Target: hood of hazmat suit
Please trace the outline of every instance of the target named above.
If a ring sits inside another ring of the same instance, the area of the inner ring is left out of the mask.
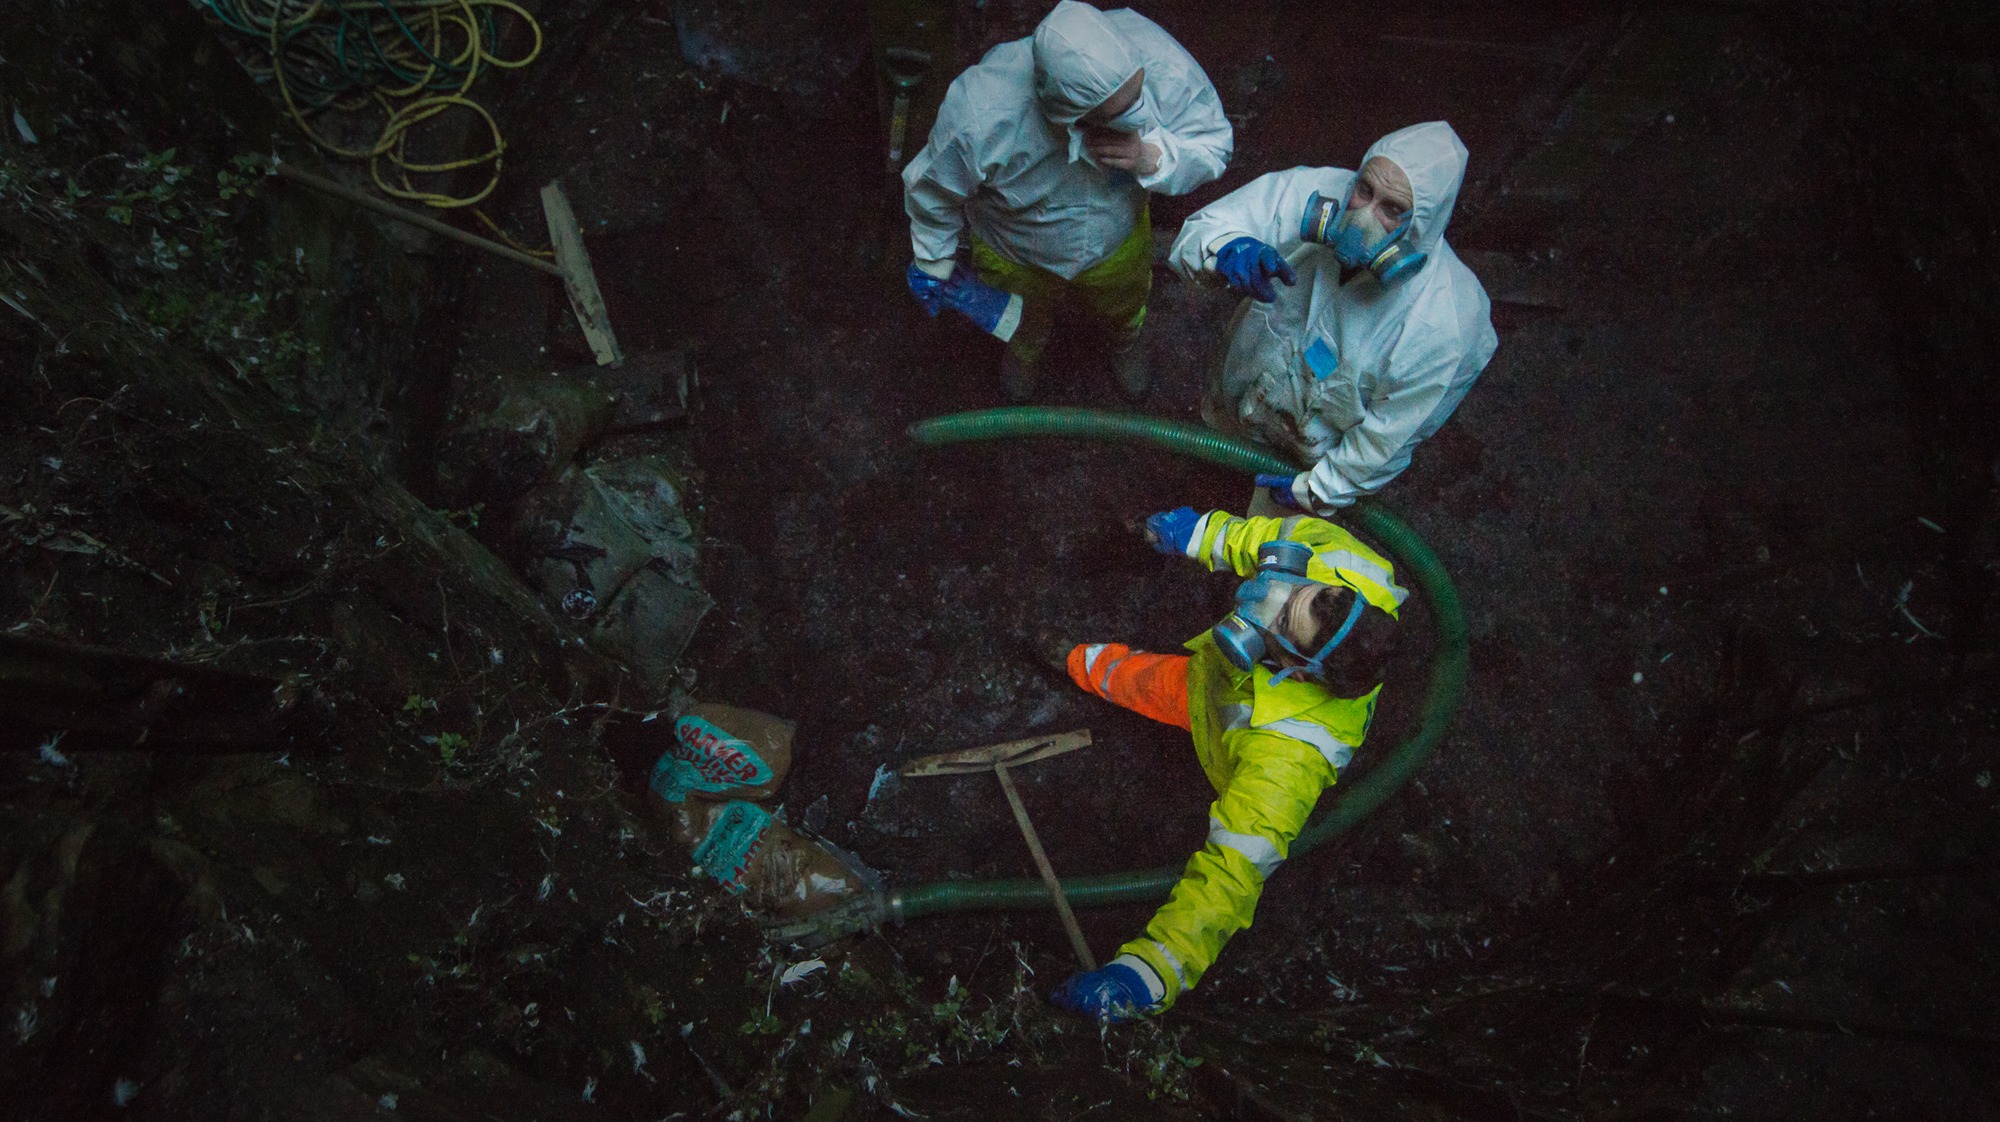
[[[1046,116],[1066,128],[1105,101],[1141,67],[1104,12],[1076,0],[1064,0],[1037,26],[1031,41],[1035,88]]]
[[[926,145],[903,171],[914,260],[933,275],[961,249],[966,228],[1006,259],[1069,279],[1102,261],[1131,234],[1150,191],[1182,195],[1220,176],[1232,152],[1232,131],[1213,85],[1191,55],[1157,24],[1130,10],[1101,11],[1075,0],[1062,0],[1029,38],[1002,43],[951,83]],[[1139,102],[1112,124],[1160,150],[1157,172],[1144,178],[1100,168],[1084,153],[1077,120],[1102,103],[1141,67],[1146,73]]]
[[[1388,288],[1364,271],[1344,273],[1332,250],[1300,238],[1300,224],[1311,194],[1347,199],[1357,175],[1348,169],[1303,167],[1261,176],[1188,218],[1168,258],[1177,273],[1190,279],[1214,269],[1215,251],[1238,236],[1256,237],[1279,249],[1298,274],[1296,286],[1278,286],[1274,303],[1244,302],[1236,315],[1223,367],[1212,376],[1202,412],[1211,425],[1276,447],[1309,470],[1294,484],[1294,497],[1312,509],[1331,511],[1380,489],[1409,465],[1415,448],[1445,423],[1497,349],[1487,294],[1444,237],[1467,166],[1467,150],[1449,124],[1438,120],[1401,129],[1374,143],[1363,158],[1388,158],[1406,173],[1412,186],[1411,239],[1430,258],[1412,275]]]
[[[1399,129],[1375,142],[1365,153],[1361,162],[1380,157],[1397,165],[1409,179],[1412,189],[1411,234],[1417,248],[1428,253],[1441,239],[1455,205],[1468,162],[1468,152],[1456,133],[1446,122],[1432,122]]]

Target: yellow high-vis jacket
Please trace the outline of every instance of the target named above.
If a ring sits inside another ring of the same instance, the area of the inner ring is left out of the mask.
[[[1235,932],[1249,925],[1266,880],[1283,861],[1321,794],[1363,741],[1381,686],[1358,698],[1337,698],[1319,684],[1294,678],[1272,684],[1273,671],[1259,665],[1248,673],[1231,666],[1206,632],[1187,643],[1191,729],[1198,760],[1219,796],[1211,805],[1209,837],[1142,935],[1119,949],[1150,964],[1165,986],[1162,1010],[1197,983]],[[1255,574],[1259,546],[1283,537],[1312,547],[1309,578],[1354,589],[1372,605],[1394,617],[1409,592],[1395,583],[1392,563],[1338,526],[1314,517],[1244,518],[1213,510],[1196,526],[1187,554],[1213,571],[1230,570],[1247,579]]]

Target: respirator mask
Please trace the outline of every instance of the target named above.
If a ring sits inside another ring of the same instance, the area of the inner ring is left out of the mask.
[[[1302,543],[1279,539],[1260,546],[1256,576],[1240,584],[1235,594],[1236,608],[1212,630],[1216,645],[1230,665],[1247,672],[1260,663],[1273,662],[1279,650],[1300,659],[1306,665],[1283,668],[1271,677],[1274,685],[1295,674],[1314,679],[1324,679],[1324,662],[1351,633],[1368,603],[1357,592],[1345,621],[1322,647],[1311,657],[1300,651],[1282,632],[1283,617],[1291,597],[1304,587],[1324,583],[1309,579],[1305,574],[1313,551]]]
[[[1300,239],[1329,247],[1341,264],[1350,268],[1365,268],[1385,287],[1390,287],[1414,274],[1428,259],[1427,253],[1416,249],[1406,240],[1412,224],[1408,217],[1393,230],[1384,230],[1372,208],[1352,209],[1347,207],[1344,198],[1329,198],[1316,191],[1309,198],[1300,227]]]

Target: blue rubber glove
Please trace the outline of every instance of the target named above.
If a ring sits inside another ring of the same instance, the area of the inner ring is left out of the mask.
[[[1018,324],[1021,301],[1017,295],[985,284],[969,269],[956,269],[940,290],[943,304],[963,314],[982,330],[1005,339],[1012,334],[1013,326]],[[1013,323],[1008,323],[1011,306]]]
[[[970,269],[955,268],[947,279],[941,281],[912,264],[906,271],[906,282],[927,313],[934,318],[944,307],[960,312],[982,330],[1004,341],[1009,340],[1019,324],[1023,305],[1022,297],[982,283]]]
[[[1147,519],[1145,524],[1153,547],[1162,554],[1186,556],[1194,532],[1202,516],[1190,506],[1183,506],[1174,510],[1154,514]]]
[[[1296,284],[1296,275],[1291,265],[1270,245],[1252,237],[1244,236],[1231,241],[1218,250],[1216,268],[1235,293],[1268,303],[1274,301],[1276,293],[1270,282],[1274,276],[1289,286]]]
[[[943,307],[942,290],[945,283],[911,263],[906,270],[906,282],[910,290],[928,315],[935,318]]]
[[[1293,486],[1297,476],[1281,474],[1257,474],[1254,486],[1270,489],[1274,501],[1281,507],[1294,511],[1302,509],[1294,495]]]
[[[1147,987],[1137,972],[1129,966],[1115,961],[1094,971],[1077,973],[1058,986],[1050,995],[1050,1002],[1060,1008],[1092,1017],[1103,1022],[1120,1023],[1143,1018],[1151,1002]]]

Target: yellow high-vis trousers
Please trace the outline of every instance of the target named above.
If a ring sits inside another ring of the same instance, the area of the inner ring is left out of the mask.
[[[1114,337],[1129,337],[1142,327],[1152,283],[1153,250],[1149,208],[1142,208],[1132,233],[1103,260],[1082,271],[1071,281],[1043,269],[1007,260],[978,238],[972,237],[972,261],[982,282],[1023,297],[1022,322],[1007,346],[1016,359],[1028,367],[1037,364],[1049,338],[1051,320],[1056,306],[1067,298],[1079,301]]]

